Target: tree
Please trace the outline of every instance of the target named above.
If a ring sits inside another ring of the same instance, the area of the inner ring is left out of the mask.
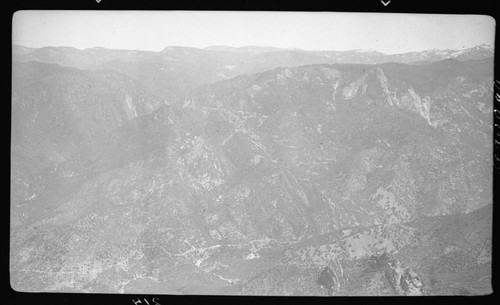
[[[317,282],[321,285],[322,288],[324,288],[328,289],[329,296],[333,293],[333,289],[336,283],[335,278],[335,276],[333,272],[329,267],[325,267],[318,278]]]

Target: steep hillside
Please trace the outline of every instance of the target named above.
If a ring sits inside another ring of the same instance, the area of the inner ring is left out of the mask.
[[[145,92],[137,82],[130,78],[113,71],[103,72],[93,72],[33,62],[33,63],[13,63],[12,99],[11,168],[11,204],[22,209],[39,209],[37,202],[45,203],[56,200],[59,195],[69,199],[61,193],[70,192],[85,178],[93,175],[93,170],[100,171],[94,164],[101,159],[109,144],[108,139],[113,132],[135,118],[153,112],[160,100]],[[15,225],[19,224],[15,216],[13,220]]]

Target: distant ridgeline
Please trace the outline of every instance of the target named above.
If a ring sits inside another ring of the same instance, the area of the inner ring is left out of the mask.
[[[167,47],[160,52],[95,48],[81,50],[69,47],[54,47],[30,48],[17,45],[13,45],[13,62],[25,62],[34,61],[46,63],[54,63],[62,66],[93,70],[115,70],[138,80],[151,92],[169,101],[185,96],[189,91],[202,84],[212,83],[219,80],[229,79],[239,75],[248,75],[280,67],[291,67],[315,64],[339,64],[343,63],[366,64],[376,64],[392,62],[421,65],[450,58],[461,61],[483,59],[493,57],[493,45],[482,44],[471,48],[459,50],[432,50],[388,55],[380,52],[369,50],[329,51],[308,51],[297,49],[285,49],[265,47],[247,47],[237,48],[221,46],[215,46],[202,49],[187,47]]]

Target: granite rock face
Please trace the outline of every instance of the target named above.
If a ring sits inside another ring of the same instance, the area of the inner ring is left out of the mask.
[[[37,62],[14,63],[11,199],[11,286],[19,291],[64,291],[181,294],[303,295],[406,295],[485,294],[491,292],[491,264],[492,188],[491,173],[493,77],[491,58],[471,61],[445,60],[426,65],[386,64],[324,64],[283,67],[202,85],[168,102],[138,80],[116,71],[82,70]]]

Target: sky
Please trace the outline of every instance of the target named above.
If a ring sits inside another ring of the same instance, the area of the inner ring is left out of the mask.
[[[221,45],[237,47],[246,46],[265,46],[311,50],[338,50],[369,49],[391,54],[434,49],[462,49],[485,43],[493,45],[495,33],[495,19],[485,15],[449,15],[316,12],[214,12],[189,11],[18,11],[13,15],[12,43],[35,48],[47,46],[68,46],[80,49],[97,47],[154,51],[160,51],[168,46],[182,46],[202,48],[215,45]]]

